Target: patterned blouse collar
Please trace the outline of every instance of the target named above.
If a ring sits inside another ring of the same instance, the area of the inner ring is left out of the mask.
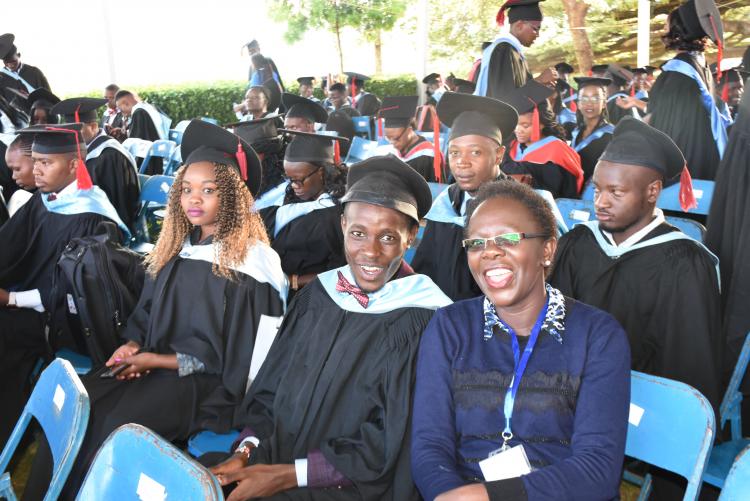
[[[541,329],[542,332],[546,332],[555,339],[558,343],[563,344],[562,335],[565,329],[565,318],[566,314],[565,301],[563,294],[549,284],[545,284],[547,295],[547,305],[546,314]],[[499,330],[509,335],[512,329],[504,323],[498,316],[494,305],[486,296],[483,303],[484,315],[484,341],[488,341],[494,336],[494,326],[497,326]]]

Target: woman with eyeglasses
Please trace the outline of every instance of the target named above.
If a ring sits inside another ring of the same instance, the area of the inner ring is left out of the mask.
[[[283,270],[289,277],[291,298],[295,291],[315,279],[318,274],[344,265],[346,261],[343,250],[343,236],[340,222],[342,211],[339,199],[345,193],[347,169],[336,161],[334,142],[345,138],[284,130],[293,137],[286,149],[284,160],[284,171],[287,184],[284,196],[275,203],[259,211],[266,225],[273,248],[280,256]]]
[[[609,121],[606,101],[608,85],[612,82],[609,78],[576,77],[575,80],[578,85],[578,97],[577,126],[572,133],[571,147],[580,155],[584,178],[584,184],[589,180],[601,155],[611,140],[614,127]]]
[[[618,497],[628,420],[630,384],[630,357],[627,337],[621,326],[607,313],[564,296],[545,281],[557,245],[555,220],[549,205],[527,185],[500,180],[483,185],[468,205],[464,244],[471,272],[484,295],[439,309],[422,336],[418,357],[411,446],[412,474],[425,500],[530,500],[553,499],[602,500]]]

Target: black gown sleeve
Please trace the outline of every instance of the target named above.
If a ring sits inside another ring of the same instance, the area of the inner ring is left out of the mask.
[[[150,141],[155,141],[160,139],[158,132],[148,112],[142,109],[138,109],[132,114],[129,132],[129,137],[142,139]],[[163,159],[156,157],[150,159],[148,167],[145,173],[149,175],[161,174],[163,171]],[[139,168],[142,160],[138,160]]]
[[[487,96],[499,99],[506,96],[516,89],[521,87],[526,83],[528,76],[526,66],[517,51],[509,43],[499,43],[492,52],[488,70],[488,75]]]
[[[121,220],[132,230],[139,204],[140,188],[136,171],[126,157],[118,151],[112,148],[106,148],[99,157],[90,160],[86,162],[93,183],[99,186],[105,193],[116,210]]]
[[[543,189],[551,192],[554,198],[578,198],[576,179],[572,174],[558,164],[550,161],[542,164],[524,161],[515,161],[506,155],[506,162],[502,164],[501,169],[505,174],[528,174],[532,176],[533,180],[533,187],[536,189]]]
[[[407,163],[424,178],[427,182],[436,182],[435,177],[433,161],[434,157],[430,156],[421,156],[408,161]]]
[[[139,300],[130,316],[128,318],[122,334],[123,338],[129,341],[133,341],[142,346],[145,342],[149,326],[149,320],[151,313],[155,284],[155,279],[148,274],[146,274],[143,288],[140,295]],[[171,265],[170,264],[165,265],[165,268]]]
[[[603,136],[593,141],[587,146],[578,152],[581,158],[581,162],[584,175],[584,186],[592,176],[597,163],[602,154],[611,140],[612,136],[611,134],[604,134]]]

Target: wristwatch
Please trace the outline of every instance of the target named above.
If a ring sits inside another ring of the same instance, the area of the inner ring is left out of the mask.
[[[256,448],[260,441],[255,437],[249,437],[244,439],[237,448],[234,452],[243,454],[249,460],[251,454],[253,449]]]

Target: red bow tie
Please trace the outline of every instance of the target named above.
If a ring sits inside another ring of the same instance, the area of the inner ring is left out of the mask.
[[[51,202],[51,201],[55,201],[57,198],[56,194],[54,193],[52,193],[47,196],[47,200]]]
[[[349,282],[343,274],[339,270],[338,275],[338,281],[336,285],[336,291],[351,294],[363,308],[367,308],[369,301],[368,295],[360,288]]]

